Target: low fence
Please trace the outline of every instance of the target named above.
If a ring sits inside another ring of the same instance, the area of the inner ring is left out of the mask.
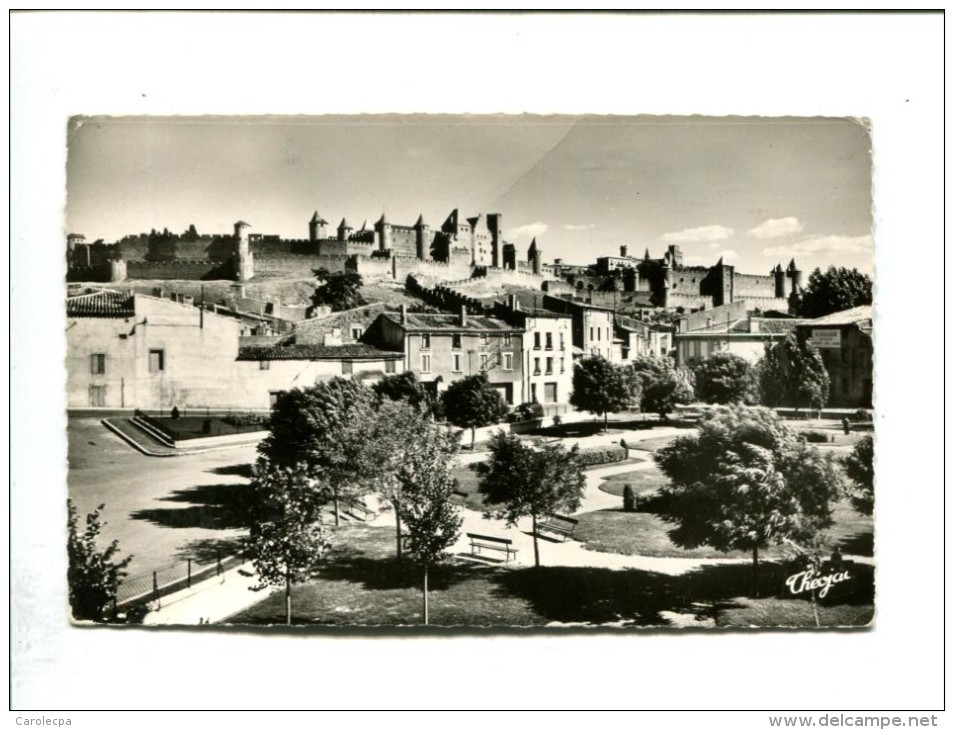
[[[178,591],[190,588],[203,581],[222,576],[224,572],[245,562],[246,556],[241,552],[222,555],[220,551],[210,560],[201,563],[196,559],[188,559],[171,562],[150,571],[137,574],[124,578],[117,588],[114,601],[114,610],[150,603],[156,608],[160,608],[162,598]]]

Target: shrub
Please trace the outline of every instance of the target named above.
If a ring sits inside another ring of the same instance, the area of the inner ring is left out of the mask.
[[[235,414],[226,416],[221,419],[224,423],[235,427],[254,426],[260,426],[267,427],[269,420],[269,415],[265,414]]]
[[[518,405],[507,417],[507,421],[511,423],[516,422],[526,421],[543,418],[544,412],[542,405],[537,402],[529,402]]]
[[[872,421],[872,413],[865,409],[860,408],[855,411],[851,416],[851,420],[857,422],[865,422]]]
[[[823,432],[813,431],[804,431],[801,435],[805,442],[810,443],[829,443],[829,435]]]
[[[627,512],[632,512],[636,510],[637,500],[633,489],[630,484],[626,484],[623,489],[623,509]]]
[[[578,455],[582,466],[591,466],[622,461],[627,458],[627,451],[619,446],[608,446],[604,447],[595,447],[588,449],[581,449]]]

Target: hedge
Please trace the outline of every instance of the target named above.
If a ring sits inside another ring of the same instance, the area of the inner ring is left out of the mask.
[[[615,445],[610,446],[594,447],[580,450],[578,456],[581,463],[585,466],[592,466],[623,461],[627,459],[627,450],[621,446]]]

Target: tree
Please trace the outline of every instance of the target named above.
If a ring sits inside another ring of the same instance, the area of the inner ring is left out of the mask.
[[[766,344],[766,352],[758,366],[759,380],[763,404],[768,406],[793,405],[798,408],[822,409],[829,399],[829,377],[820,354],[809,340],[800,341],[792,331],[781,341],[770,347]]]
[[[874,495],[873,439],[871,435],[865,435],[855,446],[852,451],[845,459],[845,465],[847,476],[854,483],[855,488],[851,496],[851,501],[855,510],[862,514],[869,515],[873,514]]]
[[[638,397],[638,388],[630,370],[622,366],[616,366],[599,355],[582,359],[574,365],[573,378],[573,389],[569,400],[570,404],[579,409],[604,418],[604,431],[608,430],[608,413],[622,410],[630,406]]]
[[[504,420],[509,410],[506,403],[498,390],[491,385],[486,374],[482,372],[453,382],[442,395],[444,413],[449,422],[458,427],[470,429],[472,438],[471,449],[474,449],[476,428],[492,425]]]
[[[365,304],[365,300],[361,296],[362,277],[355,271],[332,272],[324,268],[314,269],[314,274],[323,283],[315,289],[311,300],[313,306],[330,306],[333,311],[341,311],[351,309]]]
[[[654,458],[670,481],[661,491],[655,503],[658,516],[675,527],[667,533],[675,544],[688,548],[708,545],[720,551],[747,550],[752,551],[754,595],[758,596],[758,572],[759,550],[769,545],[790,541],[806,543],[832,524],[832,503],[842,495],[843,478],[833,456],[824,454],[804,443],[770,409],[739,406],[716,408],[703,418],[697,434],[682,436],[657,452]]]
[[[287,391],[280,396],[273,407],[270,419],[270,434],[259,445],[259,453],[276,466],[293,467],[302,462],[307,466],[315,484],[315,499],[332,500],[336,527],[339,523],[339,507],[341,499],[356,496],[363,491],[361,475],[354,468],[357,453],[365,436],[364,432],[372,417],[375,405],[374,392],[359,383],[341,378],[334,378],[311,387]]]
[[[404,400],[411,405],[431,413],[436,417],[440,414],[434,412],[440,410],[440,405],[411,370],[399,374],[387,375],[372,385],[372,389],[380,399],[388,399],[394,401]]]
[[[802,296],[796,307],[796,312],[800,317],[816,318],[847,309],[872,303],[872,279],[854,268],[829,266],[824,274],[818,267],[811,273]]]
[[[73,618],[78,620],[102,621],[107,618],[115,601],[118,585],[126,574],[125,569],[133,559],[132,554],[116,562],[115,557],[120,550],[118,540],[114,540],[103,550],[98,549],[97,541],[105,524],[100,517],[105,505],[101,505],[86,516],[85,529],[80,529],[78,513],[72,501],[68,499],[68,589]]]
[[[407,435],[400,459],[395,461],[397,481],[400,485],[402,498],[399,509],[403,523],[407,530],[407,550],[422,564],[423,578],[423,613],[425,626],[429,623],[428,581],[430,567],[447,556],[447,548],[454,544],[459,537],[462,518],[456,505],[450,501],[458,483],[449,473],[459,450],[459,440],[453,431],[435,423],[422,413],[418,413],[411,433]]]
[[[479,463],[476,468],[480,477],[479,490],[494,517],[506,519],[508,525],[513,526],[523,517],[531,517],[534,549],[535,567],[540,565],[537,531],[537,521],[539,517],[556,512],[573,512],[579,508],[585,486],[585,478],[575,445],[569,452],[562,445],[556,444],[533,448],[525,444],[517,436],[499,431],[490,439],[490,456],[487,461]]]
[[[688,404],[693,402],[695,398],[694,382],[692,372],[686,368],[677,366],[671,358],[643,355],[634,359],[631,365],[641,392],[640,406],[643,411],[656,413],[664,420],[677,404]]]
[[[695,361],[690,365],[695,381],[695,392],[698,399],[711,404],[742,404],[755,405],[757,401],[757,384],[753,369],[749,362],[740,356],[726,352],[717,352],[707,358]]]
[[[276,466],[261,459],[259,472],[252,484],[257,513],[246,542],[246,549],[251,558],[260,581],[252,590],[261,590],[270,586],[284,586],[286,623],[291,626],[291,585],[305,582],[315,577],[328,544],[314,500],[313,475],[305,463],[290,467]]]

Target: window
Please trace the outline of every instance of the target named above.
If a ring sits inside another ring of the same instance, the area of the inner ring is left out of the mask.
[[[550,331],[545,334],[546,340],[546,350],[553,350],[553,335]]]
[[[460,333],[452,335],[452,349],[462,349],[462,337]]]
[[[462,372],[462,355],[459,353],[453,353],[453,372]]]
[[[164,371],[164,350],[159,349],[149,350],[149,371],[153,373]]]
[[[260,361],[259,362],[259,370],[269,370],[270,368],[270,361],[266,360],[262,360]]]
[[[280,396],[284,394],[285,391],[279,391],[269,391],[269,403],[270,407],[274,407],[276,404]]]
[[[488,369],[489,357],[488,353],[480,353],[480,368],[483,372]]]
[[[421,335],[421,349],[425,350],[429,350],[431,346],[431,338],[429,333],[425,333]]]
[[[504,346],[508,347],[512,346],[512,338],[511,334],[508,333],[503,336],[503,342]]]
[[[592,341],[594,338],[594,329],[595,328],[591,327],[589,329],[589,339]]]
[[[396,373],[396,362],[393,360],[386,360],[385,363],[385,373]]]
[[[359,325],[352,325],[351,330],[351,338],[354,340],[359,340],[363,333],[363,328]]]
[[[479,345],[481,349],[485,349],[488,345],[488,338],[487,334],[481,334],[479,340]]]
[[[421,356],[421,371],[424,373],[431,373],[431,356],[426,354]]]
[[[353,372],[353,361],[342,361],[342,375],[351,375]]]
[[[553,358],[549,357],[546,360],[546,374],[551,375],[553,372]]]
[[[537,400],[537,387],[536,383],[532,383],[531,386],[531,402],[536,402]]]
[[[565,373],[565,362],[564,358],[560,358],[559,360],[560,366],[560,371],[561,373]]]
[[[534,375],[539,375],[541,374],[540,365],[540,358],[534,358]]]
[[[92,354],[90,364],[91,374],[96,375],[104,375],[106,371],[105,369],[106,355],[104,354]]]
[[[544,386],[544,396],[545,402],[549,403],[553,403],[557,402],[557,383],[546,383]]]
[[[563,332],[561,332],[560,335],[560,350],[565,350],[565,337]]]
[[[504,353],[503,358],[503,370],[509,371],[513,369],[513,357],[512,353]]]
[[[597,340],[601,340],[601,330],[600,328],[596,328],[596,330]]]
[[[102,407],[106,405],[106,385],[90,385],[89,390],[90,406],[95,407]]]
[[[541,350],[541,332],[534,332],[534,349]]]

